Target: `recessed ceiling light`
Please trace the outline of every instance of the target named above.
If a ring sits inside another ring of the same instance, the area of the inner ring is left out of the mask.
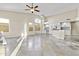
[[[41,19],[37,19],[39,18],[35,19],[35,21],[33,22],[37,23],[41,23]]]

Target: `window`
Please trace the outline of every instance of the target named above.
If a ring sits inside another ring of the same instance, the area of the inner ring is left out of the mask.
[[[29,31],[33,31],[33,23],[30,22],[29,25]]]
[[[9,32],[9,19],[0,18],[0,33],[1,31],[4,32]]]

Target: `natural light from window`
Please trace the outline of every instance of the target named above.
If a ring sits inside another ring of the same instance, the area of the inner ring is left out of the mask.
[[[9,19],[1,18],[0,19],[0,23],[9,23]]]

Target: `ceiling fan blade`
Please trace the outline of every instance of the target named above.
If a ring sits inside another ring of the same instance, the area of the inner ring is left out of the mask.
[[[29,8],[32,8],[28,5],[25,5]]]
[[[31,10],[29,9],[24,9],[27,10]]]
[[[35,10],[35,11],[40,12],[39,10]]]
[[[35,8],[38,8],[38,6],[35,6]]]

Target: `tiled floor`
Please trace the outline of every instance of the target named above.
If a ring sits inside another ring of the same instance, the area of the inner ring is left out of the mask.
[[[17,56],[79,56],[79,43],[77,42],[78,43],[71,42],[73,41],[67,40],[57,39],[57,38],[51,35],[47,34],[34,34],[36,35],[27,36],[26,40],[25,38],[24,41],[23,40],[22,44],[17,54]],[[10,55],[17,45],[16,39],[10,39],[12,40],[9,39],[7,40],[8,44],[7,46],[8,50],[5,51],[7,51],[6,54],[9,55]]]
[[[18,53],[17,56],[27,56],[31,55],[31,56],[35,55],[36,57],[36,55],[41,56],[52,56],[56,55],[60,56],[61,55],[65,56],[68,55],[68,56],[72,55],[70,56],[75,55],[79,55],[79,49],[78,51],[79,47],[76,47],[76,46],[72,44],[72,42],[60,39],[58,39],[51,35],[47,35],[43,34],[44,35],[37,34],[39,35],[28,36],[27,39],[25,39],[21,47],[21,48]],[[30,41],[33,43],[31,47],[29,48],[28,49],[28,45]],[[39,48],[35,48],[35,46],[37,47]],[[36,41],[36,42],[35,43],[35,41]],[[40,43],[37,43],[38,42]],[[38,45],[39,45],[39,46],[38,47]]]
[[[6,39],[7,43],[6,48],[6,56],[10,56],[13,51],[17,45],[18,44],[17,41],[17,37],[15,38],[10,38]]]

